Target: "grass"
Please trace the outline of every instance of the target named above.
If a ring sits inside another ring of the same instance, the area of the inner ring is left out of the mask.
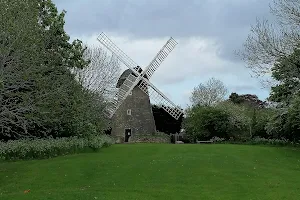
[[[300,199],[300,150],[291,148],[221,144],[215,145],[182,145],[160,144],[128,144],[124,145],[115,145],[111,147],[102,149],[97,153],[89,153],[65,156],[44,160],[5,162],[0,162],[0,200],[13,199],[47,200],[104,199],[114,200],[155,199],[193,199],[218,200],[227,199],[270,200],[283,199],[296,200]],[[30,189],[29,193],[23,192]]]

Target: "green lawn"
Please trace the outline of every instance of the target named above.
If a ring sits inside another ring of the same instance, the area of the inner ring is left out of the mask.
[[[44,160],[5,162],[0,163],[0,200],[36,199],[43,200],[50,199],[73,200],[80,199],[84,200],[95,199],[119,200],[124,199],[132,200],[155,199],[182,199],[189,200],[194,199],[198,200],[223,199],[229,200],[234,199],[260,200],[265,199],[272,200],[277,199],[300,200],[300,150],[291,148],[235,145],[182,145],[160,144],[126,144],[122,145],[114,145],[99,152],[73,155]],[[29,193],[24,194],[24,190],[30,189]]]

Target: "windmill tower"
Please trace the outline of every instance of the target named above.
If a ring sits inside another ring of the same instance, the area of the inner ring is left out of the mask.
[[[105,114],[112,119],[112,136],[118,137],[122,141],[126,142],[130,141],[130,136],[135,135],[155,134],[155,124],[150,101],[158,105],[162,105],[162,108],[173,117],[177,119],[183,114],[183,110],[177,106],[152,84],[149,80],[153,74],[172,50],[173,50],[178,43],[171,37],[161,49],[150,63],[144,70],[140,67],[120,49],[102,32],[97,39],[103,45],[110,51],[123,63],[129,68],[123,72],[118,81],[117,86],[118,90],[112,102],[105,108]]]

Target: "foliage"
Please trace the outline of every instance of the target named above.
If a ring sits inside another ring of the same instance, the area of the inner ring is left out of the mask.
[[[215,143],[220,143],[226,140],[224,139],[226,138],[220,138],[215,136],[213,137],[209,140]]]
[[[19,132],[26,132],[28,128],[28,124],[32,121],[26,118],[25,114],[35,109],[31,96],[32,89],[35,87],[32,78],[34,73],[29,69],[33,66],[40,65],[42,60],[41,52],[43,52],[43,41],[40,36],[42,34],[35,18],[38,14],[38,10],[34,8],[36,1],[13,1],[1,1],[0,4],[1,25],[0,42],[0,89],[0,138],[4,136],[11,137],[11,135],[19,136]],[[19,13],[15,11],[19,9]]]
[[[183,115],[180,116],[177,120],[174,118],[161,107],[163,106],[156,105],[152,105],[152,110],[155,122],[156,128],[156,130],[169,134],[179,133],[181,129],[182,119],[183,121]]]
[[[271,138],[255,137],[248,139],[244,141],[230,140],[226,140],[223,138],[214,137],[210,140],[214,142],[214,143],[227,144],[240,144],[259,145],[263,145],[282,146],[292,146],[299,145],[298,143],[294,143],[284,138],[279,139],[275,138]]]
[[[262,108],[266,107],[266,102],[262,101],[255,95],[251,94],[247,94],[239,95],[236,93],[231,93],[229,97],[229,101],[230,101],[236,104],[244,104],[248,106],[250,106],[256,108]]]
[[[229,116],[230,127],[229,136],[237,140],[241,140],[242,139],[251,137],[251,119],[250,110],[248,106],[233,103],[229,101],[225,102],[223,102],[217,105],[217,108],[224,110]]]
[[[131,136],[130,141],[132,143],[164,143],[170,143],[171,139],[169,135],[165,133],[161,132],[157,132],[151,135],[135,135]]]
[[[268,138],[271,136],[267,134],[266,124],[269,123],[271,120],[271,118],[274,113],[274,109],[271,109],[266,108],[262,109],[254,110],[254,111],[252,119],[252,137],[257,137]]]
[[[55,138],[57,139],[51,138],[37,139],[31,140],[29,139],[11,140],[7,142],[0,142],[0,159],[8,160],[27,159],[40,159],[54,157],[61,155],[71,154],[75,153],[82,152],[89,148],[96,150],[113,144],[113,139],[108,136],[104,135],[96,135],[94,136],[90,136],[87,138],[70,137],[66,138]]]
[[[275,17],[271,20],[265,19],[261,19],[257,20],[256,24],[251,27],[251,31],[246,41],[245,40],[243,51],[239,52],[242,59],[247,63],[247,67],[251,69],[254,74],[258,77],[262,77],[266,75],[269,75],[274,64],[279,59],[288,55],[292,52],[294,48],[298,46],[300,34],[300,28],[299,24],[300,16],[300,1],[296,0],[274,0],[270,8],[271,14]]]
[[[272,75],[271,90],[269,100],[277,105],[273,112],[267,121],[262,117],[260,122],[254,128],[259,129],[259,136],[279,139],[284,138],[293,141],[298,141],[300,128],[299,123],[299,108],[300,74],[300,51],[299,46],[300,28],[299,24],[300,16],[300,1],[286,0],[274,0],[271,9],[271,13],[276,17],[272,24],[267,20],[258,20],[255,26],[253,26],[249,35],[244,45],[244,51],[240,54],[249,67],[257,76]],[[263,132],[263,123],[266,123],[265,129],[268,135],[260,134]],[[261,115],[256,115],[256,117]]]
[[[187,134],[191,141],[200,140],[204,140],[212,138],[214,136],[225,138],[228,138],[230,131],[230,116],[227,112],[222,109],[216,107],[202,106],[195,106],[188,111],[186,119],[184,121],[184,128]]]
[[[280,109],[277,109],[277,111],[272,117],[272,121],[270,121],[267,125],[267,131],[270,136],[277,138],[284,138],[288,139],[292,141],[299,141],[300,139],[300,113],[300,95],[296,95],[291,101],[290,105],[287,107],[285,106]]]
[[[248,105],[249,104],[237,104],[227,101],[228,102],[223,102],[216,106],[221,109],[222,109],[228,113],[230,117],[230,131],[229,136],[236,140],[246,140],[255,136],[267,137],[267,134],[265,128],[265,124],[269,121],[271,110],[264,108],[258,109]]]
[[[272,120],[267,126],[267,130],[269,134],[273,137],[277,138],[282,137],[286,138],[292,141],[298,141],[300,138],[300,117],[299,113],[300,109],[300,94],[299,96],[300,86],[299,82],[300,78],[300,52],[299,48],[295,48],[293,53],[278,60],[278,61],[274,66],[272,70],[272,77],[279,83],[271,88],[271,93],[269,99],[273,101],[278,103],[277,112],[273,115]]]
[[[86,49],[82,46],[82,42],[78,40],[69,43],[70,38],[64,30],[64,23],[65,11],[59,13],[51,0],[33,1],[29,0],[21,1],[11,0],[13,1],[0,1],[0,7],[6,9],[1,9],[0,13],[3,20],[1,24],[0,55],[1,60],[0,65],[0,139],[10,140],[10,139],[44,137],[50,136],[57,137],[64,137],[76,135],[80,136],[88,134],[98,133],[102,130],[105,123],[102,113],[104,105],[104,100],[100,93],[90,91],[85,88],[75,79],[75,75],[71,73],[72,69],[82,69],[88,67],[89,61],[84,58],[84,53]]]
[[[263,145],[287,145],[292,144],[288,140],[284,138],[280,139],[269,139],[258,137],[256,137],[252,139],[247,142],[249,144],[256,145],[254,144]]]
[[[193,106],[197,105],[206,106],[211,106],[216,104],[224,100],[226,93],[227,95],[227,90],[225,86],[221,81],[214,78],[210,78],[206,83],[201,83],[196,87],[193,89],[191,97],[190,98],[190,102],[191,100]]]
[[[288,104],[290,99],[292,99],[293,95],[299,93],[300,89],[300,49],[296,48],[292,54],[282,58],[278,60],[278,61],[274,66],[272,69],[272,76],[278,83],[277,85],[272,87],[271,89],[271,93],[269,98],[271,101],[278,102],[283,102]]]

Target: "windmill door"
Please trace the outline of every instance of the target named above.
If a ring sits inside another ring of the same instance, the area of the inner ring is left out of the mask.
[[[125,129],[125,142],[128,142],[129,140],[130,135],[131,137],[131,129]]]

